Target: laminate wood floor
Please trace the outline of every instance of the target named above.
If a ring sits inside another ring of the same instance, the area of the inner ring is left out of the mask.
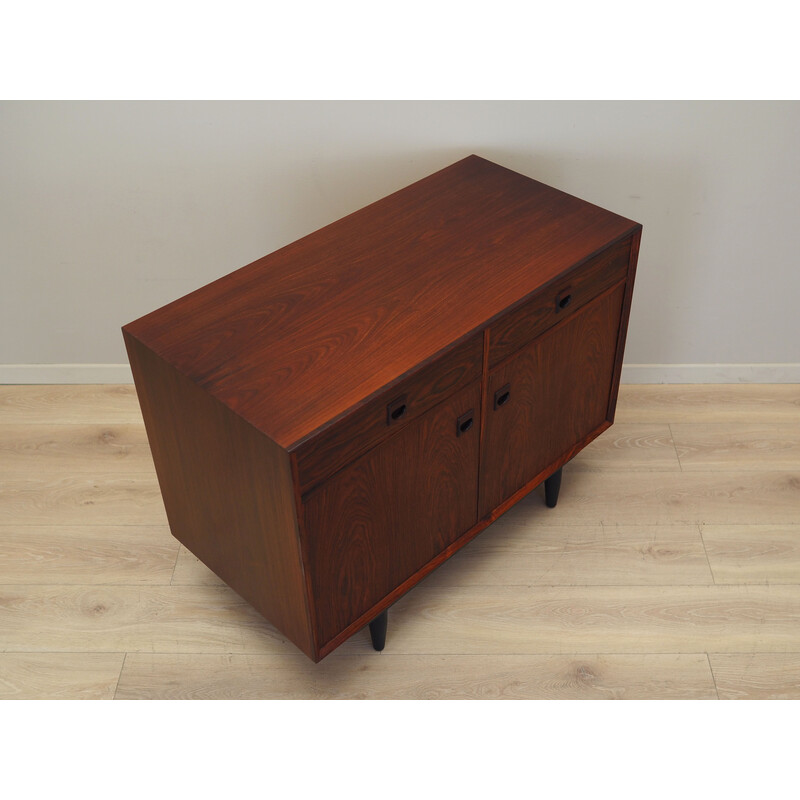
[[[566,466],[558,508],[548,511],[539,488],[391,608],[387,649],[375,654],[364,629],[318,665],[311,663],[169,534],[133,386],[0,386],[0,698],[315,698],[800,699],[800,385],[621,386],[616,424]]]

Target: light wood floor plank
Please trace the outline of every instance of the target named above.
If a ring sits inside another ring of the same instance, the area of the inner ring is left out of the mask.
[[[144,428],[142,424],[90,425],[66,424],[56,425],[34,424],[6,425],[0,426],[0,470],[11,472],[27,470],[32,474],[43,472],[83,473],[96,475],[112,473],[119,475],[134,473],[155,473],[153,463]]]
[[[0,385],[0,423],[44,423],[48,424],[65,423],[108,424],[143,423],[134,385],[24,385],[16,386]]]
[[[664,424],[623,424],[614,425],[602,434],[577,455],[570,464],[573,470],[608,470],[612,471],[641,470],[680,471],[680,465],[672,439],[669,426]]]
[[[698,526],[560,526],[551,529],[544,525],[527,526],[504,522],[505,518],[500,519],[424,580],[424,586],[514,585],[627,585],[712,584],[713,580]],[[172,582],[176,585],[223,585],[222,580],[185,548],[181,546]]]
[[[128,654],[119,684],[116,699],[549,699],[717,699],[706,655],[462,656],[393,656],[373,654],[362,656],[331,656],[316,666],[303,657],[145,654]]]
[[[185,547],[181,545],[179,551],[172,579],[172,585],[191,585],[200,586],[207,585],[214,586],[225,585],[223,581]]]
[[[229,587],[166,587],[25,585],[21,586],[0,586],[0,652],[121,652],[125,651],[290,654],[298,651]]]
[[[61,699],[113,699],[124,657],[124,653],[20,653],[16,654],[2,653],[0,657],[0,700]]]
[[[480,587],[429,589],[422,585],[399,601],[390,612],[391,646],[396,654],[545,654],[568,653],[736,652],[800,651],[800,587],[775,586],[653,587]],[[80,587],[22,586],[0,588],[0,642],[5,651],[172,652],[242,653],[287,655],[297,651],[228,587]],[[336,651],[345,654],[371,653],[368,637],[363,630]]]
[[[391,608],[386,651],[374,654],[365,628],[316,666],[169,535],[133,386],[0,386],[0,584],[0,697],[110,697],[119,681],[118,697],[532,697],[716,697],[707,652],[721,697],[800,697],[800,385],[622,386],[616,425],[567,465],[557,509],[544,507],[542,486]]]
[[[166,585],[170,583],[180,544],[171,535],[167,526],[77,526],[53,525],[49,526],[0,526],[0,584],[143,584]]]
[[[31,471],[16,473],[5,477],[0,484],[0,525],[109,525],[120,524],[143,525],[165,525],[167,520],[155,474],[131,475],[119,477],[115,474],[98,476],[69,475]]]
[[[800,584],[800,524],[783,526],[771,525],[702,525],[702,534],[714,577],[717,583],[760,584]]]
[[[760,423],[783,422],[796,423],[800,414],[800,384],[674,384],[670,385],[621,385],[615,419],[620,423],[676,423],[727,422]]]
[[[768,653],[732,654],[710,653],[709,657],[720,699],[789,700],[800,700],[800,653]]]
[[[800,652],[800,586],[556,587],[470,587],[426,588],[423,583],[396,603],[388,615],[391,634],[386,651],[401,653],[475,653],[518,654],[593,653]]]
[[[794,524],[800,517],[800,472],[777,471],[711,472],[598,472],[574,470],[569,463],[565,468],[558,505],[554,510],[544,507],[542,486],[535,490],[503,516],[522,524],[566,525],[587,524],[655,525],[670,524]]]
[[[671,426],[681,468],[685,471],[716,471],[777,470],[800,471],[800,412],[796,424],[760,424],[756,425],[740,423],[710,424],[675,424]]]
[[[516,585],[633,585],[712,584],[713,580],[698,526],[560,526],[551,528],[544,525],[524,526],[507,523],[501,518],[426,579],[425,586]]]

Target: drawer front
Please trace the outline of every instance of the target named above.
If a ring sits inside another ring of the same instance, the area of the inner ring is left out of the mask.
[[[471,382],[480,378],[482,368],[483,336],[479,334],[454,348],[441,357],[419,369],[352,413],[337,421],[300,446],[296,452],[298,475],[301,493],[306,493],[357,457],[399,430],[428,410]]]
[[[571,270],[548,287],[491,326],[489,344],[489,366],[492,367],[521,348],[550,327],[571,315],[603,291],[626,277],[631,245],[631,239],[626,239],[607,249],[578,267]]]

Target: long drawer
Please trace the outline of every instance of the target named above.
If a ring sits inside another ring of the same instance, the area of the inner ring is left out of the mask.
[[[310,439],[302,443],[295,453],[301,493],[305,494],[326,478],[434,406],[481,376],[482,367],[483,335],[479,333],[387,387],[381,394],[341,419],[337,420]]]
[[[606,289],[625,278],[627,273],[631,242],[629,238],[613,245],[572,270],[491,325],[490,330],[488,362],[491,368],[527,344],[554,324],[571,315]]]

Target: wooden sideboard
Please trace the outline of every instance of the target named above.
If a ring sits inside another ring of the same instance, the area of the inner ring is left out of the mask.
[[[172,534],[315,662],[369,623],[376,649],[383,648],[389,606],[543,480],[548,506],[556,505],[562,465],[613,422],[641,230],[641,225],[476,156],[468,157],[123,327],[123,332]]]

